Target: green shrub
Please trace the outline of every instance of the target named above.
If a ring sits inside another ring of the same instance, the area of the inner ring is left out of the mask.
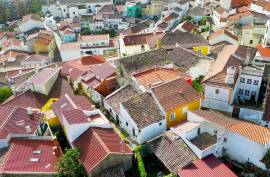
[[[140,176],[141,177],[147,177],[147,173],[145,169],[144,163],[142,158],[141,151],[142,151],[141,146],[137,146],[135,149],[135,156],[137,160],[138,165],[138,169]]]
[[[12,95],[13,95],[13,94],[12,90],[8,87],[4,87],[0,88],[0,104],[4,102],[6,100]]]

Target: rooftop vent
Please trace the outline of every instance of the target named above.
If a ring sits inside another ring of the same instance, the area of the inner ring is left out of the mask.
[[[28,125],[25,127],[27,134],[31,134],[32,132],[31,127]]]
[[[38,162],[39,160],[39,158],[30,158],[30,162]]]

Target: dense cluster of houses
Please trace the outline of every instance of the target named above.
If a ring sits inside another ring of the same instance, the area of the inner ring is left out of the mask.
[[[22,18],[13,32],[0,32],[0,87],[10,87],[14,94],[0,105],[0,174],[4,176],[54,176],[57,172],[56,166],[58,158],[64,153],[62,141],[55,134],[55,126],[63,130],[63,137],[71,148],[78,148],[80,152],[80,161],[88,177],[107,176],[123,176],[132,168],[138,168],[133,164],[135,147],[140,146],[155,157],[170,172],[182,177],[190,177],[217,176],[232,177],[241,175],[232,168],[232,164],[238,166],[247,164],[266,172],[269,165],[262,160],[268,154],[270,145],[270,61],[270,2],[263,0],[229,0],[212,1],[162,0],[127,1],[119,0],[81,0],[77,1],[67,0],[60,0],[42,6],[42,15],[30,14]],[[224,157],[230,165],[223,163]]]

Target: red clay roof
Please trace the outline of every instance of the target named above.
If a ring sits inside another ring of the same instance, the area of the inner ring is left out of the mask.
[[[0,123],[1,121],[0,128],[0,139],[4,139],[10,134],[27,134],[26,128],[24,127],[29,126],[30,126],[33,134],[37,129],[43,116],[43,114],[35,112],[34,112],[32,116],[28,114],[26,109],[17,107],[14,108],[0,107],[0,113],[1,111],[0,118]]]
[[[144,87],[149,88],[152,86],[176,79],[182,77],[180,78],[185,78],[183,79],[187,80],[192,78],[188,75],[184,74],[177,70],[168,68],[164,68],[158,67],[159,68],[154,68],[144,71],[134,74],[133,77],[135,77],[139,82],[139,83],[143,85]]]
[[[195,25],[188,21],[187,21],[183,22],[183,23],[181,27],[187,32],[192,32],[193,29],[196,28],[196,25]]]
[[[52,105],[53,110],[57,117],[61,119],[59,120],[62,120],[62,112],[65,110],[71,110],[78,109],[87,111],[91,111],[95,109],[94,105],[84,96],[72,95],[67,95],[67,94],[63,96]]]
[[[256,142],[260,144],[268,144],[270,141],[270,131],[269,129],[252,123],[242,121],[238,121],[240,122],[231,125],[227,127],[227,129],[240,135],[246,138]]]
[[[29,107],[41,109],[43,105],[47,102],[47,98],[39,94],[34,93],[30,90],[27,91],[17,95],[12,96],[1,105],[1,107],[18,107],[27,108]]]
[[[158,100],[160,104],[166,112],[179,107],[179,106],[184,105],[195,100],[200,99],[200,95],[197,91],[192,88],[192,86],[187,83],[187,81],[182,78],[179,78],[172,81],[167,82],[158,86],[151,88],[155,96]]]
[[[96,128],[90,128],[86,131],[76,139],[72,144],[80,150],[80,159],[87,172],[91,171],[109,155],[112,154],[116,154],[121,157],[121,154],[132,154],[132,152],[129,148],[113,130],[114,129]]]
[[[270,57],[270,48],[263,47],[262,45],[257,45],[256,47],[259,53],[262,57]]]
[[[87,66],[98,64],[105,63],[106,61],[106,60],[103,56],[97,55],[89,55],[87,56],[83,56],[81,59],[81,64],[84,65],[89,65]]]
[[[53,140],[31,139],[12,139],[11,141],[11,145],[4,163],[2,169],[4,174],[5,173],[24,173],[22,174],[29,173],[55,173],[56,171],[56,165],[58,157],[61,153],[61,151],[58,146],[58,153],[54,155],[54,151],[53,148],[55,144]],[[31,158],[36,158],[39,160],[36,162],[31,161]],[[40,153],[37,152],[40,150]]]
[[[45,68],[34,76],[31,81],[34,84],[43,84],[51,78],[57,74],[57,76],[60,70],[60,68]]]
[[[188,166],[178,170],[178,175],[182,177],[237,177],[237,175],[235,174],[224,164],[213,155],[210,155],[202,159],[194,161],[191,165]]]

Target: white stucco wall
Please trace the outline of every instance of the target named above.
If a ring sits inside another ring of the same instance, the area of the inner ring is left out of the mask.
[[[267,151],[269,147],[269,145],[262,145],[248,139],[233,132],[227,131],[225,133],[225,137],[228,141],[224,142],[224,147],[226,150],[226,154],[228,154],[230,158],[235,160],[241,163],[245,163],[249,161],[258,167],[264,169],[266,169],[264,164],[260,161],[263,157]]]
[[[125,109],[121,103],[120,105],[120,114],[119,118],[121,122],[120,126],[126,131],[127,131],[130,136],[137,142],[140,144],[144,143],[149,140],[153,139],[155,137],[161,135],[165,130],[166,132],[166,121],[165,117],[162,121],[153,123],[153,124],[147,126],[140,130],[142,132],[139,132],[139,130],[136,124]],[[135,136],[133,136],[133,128],[135,131]],[[128,126],[126,126],[126,121],[128,124]],[[158,124],[162,123],[161,124],[161,125]]]

